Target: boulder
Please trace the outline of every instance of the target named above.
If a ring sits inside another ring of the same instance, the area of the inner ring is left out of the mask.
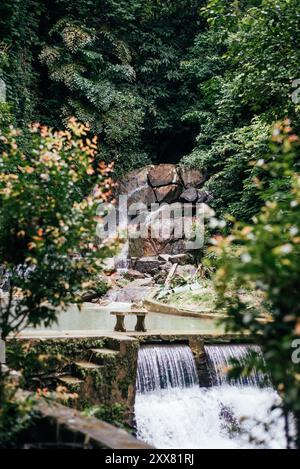
[[[153,204],[157,203],[157,202],[154,190],[148,185],[145,185],[138,187],[130,192],[128,195],[128,207],[133,204],[136,203],[142,203],[146,205],[146,206],[150,206]]]
[[[139,271],[140,272],[152,275],[154,275],[159,271],[161,267],[164,263],[163,261],[159,261],[157,257],[145,257],[138,260],[135,265],[135,269]]]
[[[158,203],[164,203],[171,204],[177,202],[181,194],[182,190],[181,186],[180,186],[176,184],[172,184],[170,185],[157,188],[154,189],[156,198]]]
[[[118,194],[126,194],[128,195],[138,189],[144,186],[148,186],[148,172],[154,167],[151,165],[146,166],[146,167],[132,171],[124,175],[120,180],[118,186]]]
[[[182,219],[184,204],[180,203],[174,204],[164,204],[157,210],[148,215],[142,228],[145,229],[145,237],[130,237],[129,244],[129,257],[135,257],[137,258],[159,256],[160,254],[169,255],[173,255],[185,253],[187,250],[185,241],[183,238],[184,234],[182,231],[183,226]],[[136,221],[132,219],[132,227]]]
[[[145,238],[139,238],[135,239],[133,238],[129,240],[129,252],[130,256],[138,258],[145,257],[152,257],[157,255],[158,244],[156,240],[154,240],[149,237],[150,238],[143,239]],[[134,267],[135,263],[133,263]]]
[[[176,167],[176,165],[168,164],[162,164],[157,166],[152,167],[149,171],[148,177],[150,185],[153,187],[159,187],[173,184],[177,184],[180,182]]]
[[[186,189],[195,188],[200,189],[204,184],[206,179],[206,175],[205,171],[198,170],[194,169],[185,168],[181,168],[180,171],[181,178]]]
[[[180,199],[181,201],[189,203],[196,203],[198,199],[198,193],[197,189],[193,188],[188,188],[190,189],[187,189],[181,194]]]

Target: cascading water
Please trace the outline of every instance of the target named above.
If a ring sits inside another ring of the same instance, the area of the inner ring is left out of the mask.
[[[269,384],[266,375],[260,372],[258,372],[254,369],[249,376],[239,377],[235,379],[229,379],[228,372],[234,362],[238,362],[240,366],[247,365],[248,362],[252,355],[259,355],[261,359],[263,359],[260,347],[251,345],[225,345],[223,346],[205,346],[205,352],[207,357],[207,361],[210,373],[210,378],[213,386],[218,386],[225,385],[261,387],[265,384]]]
[[[212,388],[203,388],[199,387],[194,359],[190,347],[179,345],[145,347],[140,348],[138,363],[137,390],[135,412],[138,438],[160,449],[204,449],[213,448],[236,449],[259,448],[282,449],[286,447],[285,430],[285,422],[279,409],[280,397],[271,387],[259,388],[261,377],[254,375],[248,383],[230,383],[226,374],[226,367],[233,358],[243,364],[247,354],[255,352],[261,353],[259,348],[240,346],[217,346],[213,348],[206,347],[209,368],[217,377]]]
[[[119,272],[123,272],[124,273],[128,271],[129,265],[129,242],[127,241],[123,246],[120,253],[115,259],[115,267]]]
[[[198,384],[198,376],[193,355],[190,348],[184,345],[172,346],[162,345],[164,346],[146,346],[141,349],[138,359],[137,388],[137,393],[143,393],[171,388],[183,388]]]

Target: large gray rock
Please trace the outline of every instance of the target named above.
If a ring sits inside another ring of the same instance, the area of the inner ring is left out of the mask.
[[[149,181],[152,187],[159,187],[168,185],[173,184],[177,184],[180,182],[179,177],[177,171],[176,165],[168,164],[160,164],[162,165],[155,166],[151,168],[148,175]]]
[[[135,265],[135,270],[137,270],[141,272],[146,274],[155,275],[160,269],[160,268],[164,263],[163,261],[159,261],[158,258],[154,257],[143,257],[145,258],[138,259]]]
[[[181,201],[189,203],[196,203],[198,199],[198,193],[197,189],[193,188],[189,188],[191,189],[187,189],[181,194],[180,199]]]
[[[205,182],[206,178],[206,172],[204,171],[193,169],[186,168],[182,167],[181,169],[180,167],[180,172],[181,178],[186,189],[195,188],[199,189],[202,188]]]
[[[168,254],[161,254],[158,256],[159,260],[163,261],[167,263],[169,262],[171,256]]]

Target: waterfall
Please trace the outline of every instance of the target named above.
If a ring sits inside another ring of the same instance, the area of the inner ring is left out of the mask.
[[[183,388],[198,384],[198,378],[194,358],[191,350],[188,346],[180,345],[163,345],[159,346],[146,346],[141,348],[138,359],[137,384],[137,389],[138,393],[143,393],[170,388]]]
[[[199,386],[194,358],[189,347],[181,345],[145,346],[139,350],[135,412],[137,437],[159,449],[282,449],[286,448],[285,421],[280,409],[280,397],[271,387],[260,388],[259,385],[263,377],[254,372],[251,377],[234,382],[229,380],[225,370],[231,365],[231,358],[235,359],[242,365],[251,353],[261,353],[260,348],[251,346],[205,346],[209,368],[213,378],[213,387],[205,388]]]
[[[234,363],[241,367],[246,366],[251,356],[257,355],[262,359],[263,359],[260,347],[251,345],[219,345],[217,346],[205,346],[205,351],[207,359],[212,385],[217,386],[225,385],[240,386],[248,386],[259,387],[265,384],[270,384],[268,378],[263,373],[259,372],[254,369],[249,376],[241,376],[235,379],[229,379],[228,372],[232,367]]]
[[[123,246],[120,253],[115,259],[115,268],[119,271],[124,273],[128,271],[129,265],[129,242],[127,241]]]

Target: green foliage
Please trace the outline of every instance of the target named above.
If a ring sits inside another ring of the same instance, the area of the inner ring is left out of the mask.
[[[90,27],[86,27],[78,21],[72,21],[68,19],[60,19],[49,33],[53,44],[44,48],[40,55],[41,61],[47,65],[51,80],[58,82],[61,86],[65,96],[61,108],[61,115],[65,120],[74,115],[82,121],[88,123],[92,131],[102,135],[103,141],[101,148],[102,153],[107,159],[116,161],[118,167],[119,160],[116,150],[127,157],[128,168],[135,167],[135,155],[139,151],[140,137],[143,124],[144,112],[141,100],[131,88],[131,84],[135,79],[135,72],[131,64],[131,55],[126,43],[117,38],[104,23],[97,29]]]
[[[13,117],[12,119],[11,106],[7,103],[1,103],[0,101],[0,128],[4,129],[8,127],[12,122]]]
[[[0,72],[7,85],[7,99],[12,104],[14,115],[17,125],[22,127],[31,121],[37,118],[36,110],[38,105],[39,97],[39,92],[38,88],[40,80],[39,73],[36,65],[36,61],[39,39],[40,23],[45,14],[45,2],[41,2],[37,0],[3,0],[0,5]]]
[[[266,191],[270,196],[254,220],[254,224],[250,226],[240,223],[235,225],[231,235],[227,238],[215,239],[215,251],[221,256],[219,268],[216,275],[216,285],[219,297],[219,307],[224,307],[228,310],[229,316],[227,323],[229,329],[241,333],[250,332],[256,336],[257,342],[261,344],[274,385],[283,399],[283,407],[286,418],[292,411],[297,421],[297,446],[300,447],[300,365],[293,357],[295,340],[299,345],[300,327],[300,293],[299,289],[300,275],[299,257],[300,253],[300,208],[299,139],[291,133],[289,122],[275,128],[272,145],[273,157],[260,162],[264,172],[261,179],[261,189],[265,197]],[[261,309],[246,304],[241,297],[241,290],[252,289],[264,298],[264,306],[272,314],[272,320],[260,322]],[[233,257],[232,252],[233,245],[237,248]],[[254,365],[264,368],[261,362]]]
[[[178,161],[181,155],[189,152],[196,134],[193,126],[182,122],[181,117],[188,105],[192,105],[197,95],[197,85],[189,85],[180,66],[204,21],[199,18],[199,9],[205,4],[205,0],[187,0],[162,2],[158,0],[118,0],[102,0],[82,2],[75,0],[54,0],[46,4],[41,0],[2,0],[0,8],[0,52],[3,51],[0,69],[8,86],[8,100],[12,105],[17,124],[23,127],[29,122],[35,120],[60,129],[71,114],[86,123],[101,137],[101,152],[106,161],[115,161],[117,173],[145,165],[151,161]]]
[[[5,449],[14,448],[14,449],[20,445],[20,437],[21,433],[28,429],[32,423],[33,419],[36,417],[33,408],[34,400],[30,397],[21,399],[16,396],[18,387],[11,377],[0,368],[0,449]]]
[[[95,157],[97,153],[97,139],[87,139],[87,128],[72,120],[68,123],[70,130],[62,132],[54,132],[37,124],[32,127],[26,153],[18,145],[19,132],[13,129],[0,137],[4,147],[0,159],[0,261],[10,276],[10,288],[8,301],[0,306],[0,327],[3,337],[29,324],[36,326],[43,322],[46,326],[55,321],[58,307],[65,308],[68,303],[81,302],[80,290],[88,285],[99,272],[101,261],[108,249],[96,245],[96,212],[97,204],[107,200],[110,194],[109,168],[104,165],[95,166]]]
[[[248,0],[240,2],[233,0],[211,0],[203,11],[208,23],[208,31],[200,32],[190,53],[190,57],[182,64],[188,80],[197,80],[199,89],[199,100],[184,115],[183,120],[197,123],[201,129],[195,149],[185,159],[186,164],[192,166],[206,166],[210,177],[208,186],[215,194],[215,208],[222,213],[227,213],[248,221],[259,210],[260,200],[254,194],[252,179],[256,177],[249,169],[250,159],[258,161],[266,151],[266,142],[273,123],[288,116],[292,119],[297,129],[299,125],[299,105],[292,101],[293,83],[298,77],[300,25],[299,5],[297,0]]]
[[[115,403],[115,404],[87,407],[83,412],[85,416],[92,417],[102,420],[118,427],[125,428],[129,430],[124,424],[125,420],[125,407],[120,404]]]

